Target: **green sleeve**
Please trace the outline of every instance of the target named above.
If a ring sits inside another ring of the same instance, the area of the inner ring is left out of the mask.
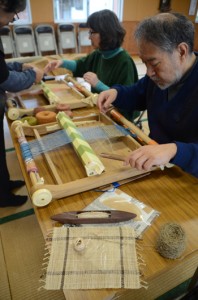
[[[61,63],[61,67],[65,68],[73,72],[75,72],[76,68],[76,61],[74,60],[63,60],[62,65]]]
[[[98,82],[95,87],[95,91],[98,93],[102,92],[103,91],[108,90],[110,87],[104,84],[103,82],[99,81]]]

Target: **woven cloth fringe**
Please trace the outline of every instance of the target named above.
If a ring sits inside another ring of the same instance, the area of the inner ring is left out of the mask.
[[[46,270],[44,268],[41,278],[42,287],[48,290],[75,289],[95,289],[114,288],[137,289],[143,287],[147,288],[147,284],[141,280],[140,267],[143,263],[142,258],[136,250],[136,242],[134,229],[128,226],[116,227],[55,227],[53,231],[53,235],[50,239],[50,244],[48,239],[47,250],[49,250],[49,262]],[[76,244],[81,241],[80,247],[76,249]],[[44,267],[46,267],[46,261],[44,261]]]

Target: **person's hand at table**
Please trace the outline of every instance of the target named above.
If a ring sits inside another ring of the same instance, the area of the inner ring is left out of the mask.
[[[63,62],[62,60],[53,60],[55,61],[51,61],[45,66],[44,70],[45,75],[46,74],[58,68],[60,68]]]
[[[84,80],[89,83],[92,87],[95,87],[99,81],[99,80],[96,74],[92,72],[86,72],[83,76]]]
[[[124,165],[129,165],[133,168],[135,168],[141,171],[141,170],[150,171],[152,167],[157,166],[162,166],[168,164],[172,158],[176,155],[177,149],[177,147],[175,143],[168,143],[170,144],[150,145],[146,145],[139,148],[133,151],[126,159],[124,163]]]
[[[117,90],[115,89],[109,89],[109,90],[101,92],[98,97],[97,104],[97,105],[99,108],[101,112],[106,113],[111,105],[112,101],[113,103],[117,96]]]
[[[40,69],[36,67],[33,67],[33,71],[34,70],[36,74],[35,83],[40,83],[40,82],[43,78],[44,74],[44,73],[45,72]]]
[[[34,66],[33,64],[28,63],[24,63],[22,67],[22,71],[24,71],[30,69],[34,70],[34,71],[36,74],[35,83],[39,83],[43,78],[44,75],[44,71],[43,70],[39,68]]]

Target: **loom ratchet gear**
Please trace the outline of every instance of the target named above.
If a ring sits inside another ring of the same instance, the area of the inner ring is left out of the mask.
[[[80,224],[87,224],[116,223],[127,221],[132,219],[136,217],[137,216],[136,214],[124,211],[114,210],[105,210],[99,211],[101,210],[97,210],[95,211],[74,211],[66,212],[52,216],[51,219],[55,221],[57,221],[63,224],[75,224],[73,225]]]

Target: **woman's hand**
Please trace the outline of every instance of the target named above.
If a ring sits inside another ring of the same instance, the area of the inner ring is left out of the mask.
[[[88,82],[92,87],[95,87],[99,81],[99,80],[96,74],[92,72],[86,72],[83,76],[84,80]]]
[[[44,71],[45,74],[49,73],[49,72],[54,70],[55,69],[60,68],[61,64],[62,66],[63,61],[61,60],[54,60],[56,61],[51,61],[45,66]]]

